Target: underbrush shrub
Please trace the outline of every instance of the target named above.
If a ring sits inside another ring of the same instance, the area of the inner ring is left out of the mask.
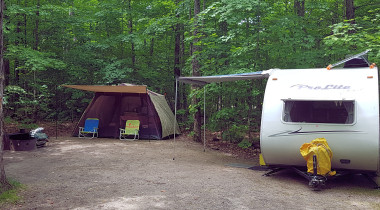
[[[246,149],[252,146],[252,142],[248,141],[250,140],[244,139],[237,145],[241,148]]]
[[[229,128],[228,130],[224,131],[223,132],[222,136],[223,140],[229,141],[233,143],[237,143],[242,141],[244,138],[248,130],[248,126],[246,125],[242,125],[232,124]]]

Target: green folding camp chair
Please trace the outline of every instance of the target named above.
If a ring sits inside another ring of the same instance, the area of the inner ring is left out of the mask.
[[[120,128],[120,134],[119,139],[122,140],[134,140],[139,139],[139,133],[140,121],[138,120],[127,120],[126,122],[125,129]],[[132,139],[126,138],[130,136],[134,136],[134,138]]]
[[[84,138],[88,137],[91,138],[98,137],[98,131],[99,119],[95,118],[87,118],[85,122],[85,123],[84,127],[79,127],[79,132],[78,137],[80,138]]]

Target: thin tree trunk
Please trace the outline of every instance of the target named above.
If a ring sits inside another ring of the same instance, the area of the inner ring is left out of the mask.
[[[193,140],[197,142],[201,142],[201,109],[197,105],[199,102],[199,100],[195,95],[192,99],[192,106],[197,107],[194,116],[194,129],[193,127],[194,133]],[[192,52],[193,57],[192,62],[192,76],[200,76],[200,66],[197,53],[200,49],[198,45],[196,44],[192,46]],[[194,30],[193,34],[194,38],[194,43],[197,43],[199,41],[198,34],[198,30],[199,24],[198,19],[198,15],[200,12],[200,0],[194,0]],[[198,89],[198,85],[192,85],[192,89],[196,90]]]
[[[184,24],[181,24],[181,29],[180,27],[181,34],[180,32],[181,38],[180,36],[181,41],[180,58],[181,68],[182,70],[185,65],[185,49],[186,49],[184,40],[185,36],[184,32],[185,32]],[[180,88],[179,87],[181,93],[182,91],[182,94],[180,94],[180,101],[182,101],[180,108],[184,110],[187,110],[188,106],[187,96],[186,89],[185,90],[186,85],[182,83],[179,84]],[[182,120],[188,119],[188,112],[186,112],[186,113],[183,117],[182,115]],[[185,6],[184,4],[183,7]]]
[[[176,17],[178,21],[174,27],[175,44],[174,51],[174,69],[173,67],[174,82],[173,87],[174,85],[174,90],[178,91],[177,88],[176,78],[180,76],[181,74],[181,70],[180,66],[181,54],[180,56],[181,50],[181,36],[180,31],[181,27],[181,23],[179,23],[179,19],[180,17],[178,13],[177,13]],[[179,2],[179,0],[176,0],[176,6],[178,6]],[[174,108],[177,109],[178,109],[178,104],[177,102],[177,107]]]
[[[5,0],[0,0],[0,53],[0,141],[1,139],[0,148],[0,193],[11,188],[11,186],[7,180],[4,167],[3,153],[4,149],[4,123],[3,118],[4,120],[3,107],[3,99],[4,93],[3,95],[4,87],[4,80],[5,76],[4,72],[3,53],[4,48],[3,43],[4,45],[3,37],[4,39],[3,32],[3,24]]]
[[[39,13],[40,5],[40,0],[37,0],[36,17],[35,24],[34,33],[35,41],[34,46],[34,50],[38,50],[39,40],[39,19],[40,11]]]
[[[36,16],[34,33],[35,37],[35,41],[33,49],[37,51],[38,50],[39,42],[39,19],[40,11],[39,13],[40,5],[40,0],[37,0],[37,5]],[[37,95],[36,86],[36,70],[34,70],[33,73],[33,84],[34,82],[33,89],[33,99],[36,100],[36,93]],[[35,123],[37,116],[37,108],[35,104],[33,106],[33,119]]]
[[[175,78],[179,76],[180,76],[181,72],[180,71],[180,64],[181,54],[180,56],[181,50],[181,36],[180,31],[181,27],[181,23],[178,22],[175,26],[174,32],[175,36],[175,40],[174,57],[174,76]],[[179,14],[177,14],[176,17],[179,22]],[[176,0],[176,4],[178,5],[179,4],[179,0]]]
[[[345,0],[345,16],[346,20],[352,20],[351,23],[354,23],[355,15],[354,0]]]
[[[16,58],[14,61],[14,72],[16,84],[19,84],[20,74],[19,70],[17,70],[20,64],[19,60]],[[26,14],[23,15],[24,23],[24,38],[23,43],[25,48],[27,43],[26,35],[27,37],[26,26]],[[22,24],[20,20],[18,18],[16,29],[16,37],[21,37],[19,34],[21,33],[21,26]],[[20,44],[20,40],[17,38],[16,38],[14,42],[15,46],[17,46]],[[24,6],[26,7],[26,3],[27,1],[25,0],[24,2]],[[19,1],[16,3],[19,5],[22,3]],[[20,15],[18,12],[15,17],[20,16]],[[22,38],[21,39],[22,41]]]
[[[174,58],[174,77],[176,77],[180,76],[181,73],[180,68],[180,47],[181,43],[180,30],[180,25],[178,22],[175,27],[175,41]]]
[[[24,39],[23,41],[24,47],[27,47],[27,14],[25,14],[27,13],[23,14],[24,24]],[[24,0],[24,7],[27,8],[27,0]]]
[[[5,87],[9,85],[10,81],[10,63],[9,59],[5,59],[3,56],[3,60],[4,78],[4,85]],[[4,2],[3,14],[4,13],[2,20],[3,20],[3,25],[4,25],[4,20],[8,20],[6,24],[5,25],[10,25],[9,16],[7,16],[5,10],[6,12],[6,6]],[[7,50],[7,49],[6,39],[5,41],[3,36],[2,40],[3,39],[2,46],[3,44],[3,52],[6,52]],[[10,30],[8,26],[6,29],[9,30]]]
[[[154,38],[151,38],[150,42],[149,51],[148,67],[152,67],[152,63],[154,59],[153,57],[154,55],[154,44],[155,44],[154,40],[155,42]]]
[[[337,12],[333,12],[332,15],[333,13],[333,17],[331,21],[331,24],[335,24],[341,21],[340,17],[341,17],[339,13]],[[340,2],[338,1],[337,0],[334,4],[333,8],[331,9],[334,11],[339,11],[340,7],[339,9]]]
[[[133,34],[133,15],[131,13],[132,11],[131,0],[129,0],[128,3],[129,20],[128,21],[129,33],[130,35]],[[135,50],[135,46],[133,40],[131,42],[131,55],[132,67],[134,70],[136,59]]]
[[[150,42],[150,46],[149,53],[150,57],[153,58],[154,52],[154,38],[151,38]]]
[[[298,16],[303,17],[304,17],[305,13],[305,0],[295,0],[294,2],[294,6],[295,12]]]
[[[124,35],[124,16],[125,10],[124,12],[125,8],[125,0],[122,1],[121,16],[122,14],[121,23],[121,34]],[[124,42],[122,41],[121,43],[120,41],[121,53],[120,52],[121,59],[124,59]],[[146,42],[144,39],[144,43]]]

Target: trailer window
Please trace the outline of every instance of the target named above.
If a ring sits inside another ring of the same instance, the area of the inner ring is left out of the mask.
[[[288,122],[316,123],[346,124],[352,124],[354,121],[354,101],[290,101],[284,101],[283,121]]]

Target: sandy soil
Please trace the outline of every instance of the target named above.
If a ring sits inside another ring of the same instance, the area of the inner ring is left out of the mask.
[[[82,139],[70,137],[51,138],[49,146],[32,151],[6,151],[4,156],[6,175],[26,185],[26,189],[21,192],[22,201],[15,205],[1,207],[8,209],[380,209],[380,190],[373,190],[370,182],[363,176],[353,175],[340,178],[328,183],[327,188],[321,191],[313,191],[307,185],[307,181],[292,171],[283,171],[269,177],[262,176],[265,171],[251,170],[243,167],[258,165],[257,158],[244,159],[218,150],[208,149],[204,151],[202,145],[188,140],[184,135],[175,140],[149,141],[144,140],[134,141],[122,141],[114,139]]]

